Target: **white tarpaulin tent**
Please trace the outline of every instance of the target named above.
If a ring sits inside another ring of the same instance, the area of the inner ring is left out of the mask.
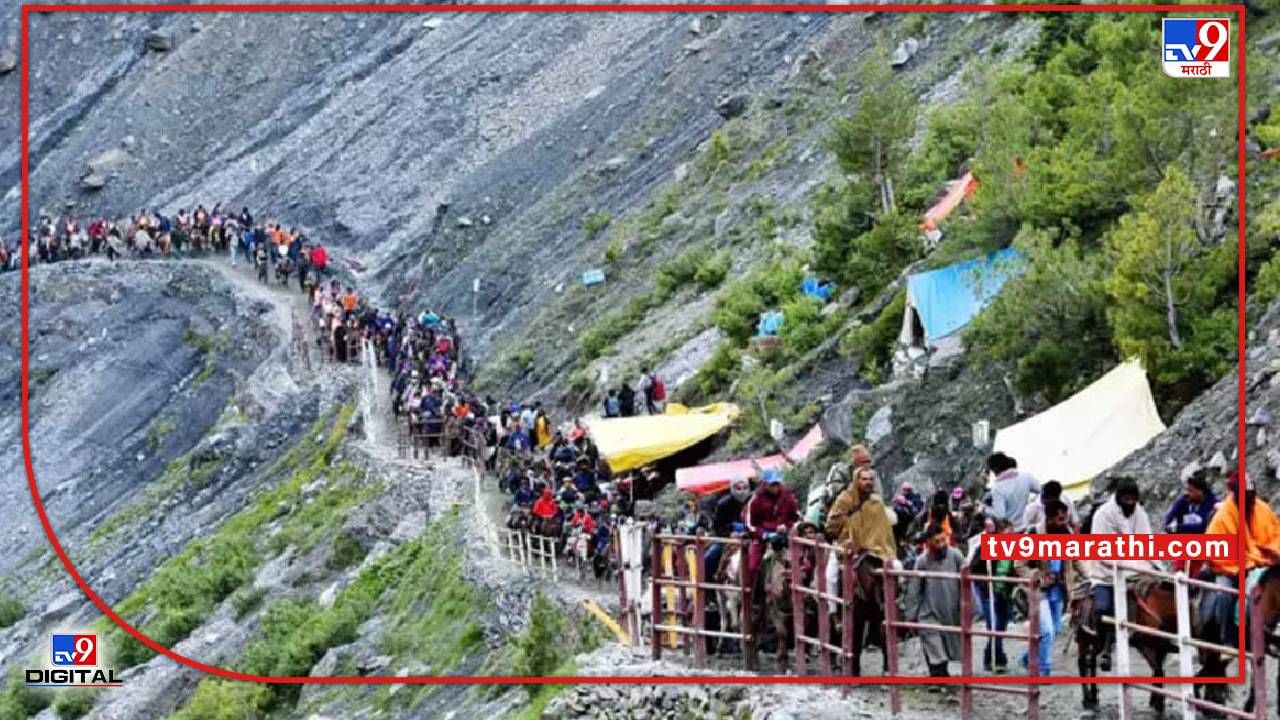
[[[1120,365],[1078,393],[1046,411],[1026,420],[998,431],[994,443],[994,450],[1003,452],[1016,460],[1019,469],[1030,473],[1043,483],[1055,479],[1063,485],[1065,495],[1074,500],[1086,495],[1093,479],[1166,429],[1155,407],[1144,369],[1136,358]]]

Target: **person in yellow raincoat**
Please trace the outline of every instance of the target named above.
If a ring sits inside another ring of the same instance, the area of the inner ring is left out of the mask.
[[[1266,502],[1258,500],[1252,479],[1246,476],[1244,480],[1244,501],[1245,513],[1244,546],[1240,554],[1244,560],[1244,568],[1251,579],[1258,572],[1280,563],[1280,520]],[[1227,535],[1236,536],[1240,529],[1238,492],[1241,479],[1238,469],[1232,471],[1227,477],[1228,496],[1217,508],[1206,531],[1207,535]],[[1216,596],[1213,610],[1222,636],[1219,641],[1225,644],[1234,644],[1237,638],[1237,623],[1238,603],[1236,596],[1224,593],[1211,593]],[[1208,559],[1208,564],[1217,585],[1239,589],[1239,563],[1232,557]]]
[[[543,410],[539,410],[534,423],[534,440],[537,448],[540,450],[547,448],[551,443],[553,438],[551,423]]]

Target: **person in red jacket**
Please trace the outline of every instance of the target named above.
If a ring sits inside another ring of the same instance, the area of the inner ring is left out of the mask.
[[[558,512],[558,507],[553,494],[550,488],[545,488],[541,497],[534,504],[532,510],[533,514],[537,517],[547,519],[555,517]]]
[[[743,511],[746,524],[753,540],[748,556],[748,576],[753,583],[763,559],[765,548],[764,543],[771,539],[774,534],[787,534],[791,526],[799,520],[798,502],[793,492],[783,485],[781,470],[770,468],[762,472],[763,481]]]

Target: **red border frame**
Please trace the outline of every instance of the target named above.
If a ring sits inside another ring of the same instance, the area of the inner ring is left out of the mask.
[[[957,4],[952,5],[856,4],[847,5],[741,4],[636,4],[632,5],[572,4],[412,5],[295,4],[125,5],[118,4],[76,5],[24,4],[21,9],[21,225],[22,229],[21,308],[21,428],[26,474],[36,512],[51,546],[80,589],[108,617],[131,636],[158,653],[185,666],[225,679],[278,684],[508,684],[512,685],[611,684],[748,684],[752,685],[953,684],[977,683],[1006,685],[1080,684],[1083,677],[1059,676],[1029,678],[1020,676],[929,677],[747,676],[569,676],[562,677],[462,676],[332,676],[328,677],[264,676],[242,673],[209,665],[182,655],[155,642],[116,614],[81,577],[62,547],[46,513],[36,484],[29,434],[29,247],[26,241],[29,231],[29,104],[30,76],[29,13],[282,13],[287,12],[332,13],[348,12],[387,13],[605,12],[610,13],[776,12],[833,13],[899,12],[907,13],[1010,12],[1202,12],[1218,16],[1234,12],[1238,29],[1237,60],[1237,164],[1239,412],[1237,421],[1240,473],[1245,473],[1246,424],[1244,411],[1246,390],[1246,120],[1246,8],[1242,5],[1003,5]],[[1236,677],[1201,678],[1163,677],[1162,683],[1237,684],[1246,682],[1245,624],[1240,622],[1238,672]],[[1095,684],[1151,682],[1151,676],[1093,677]],[[1241,593],[1241,616],[1245,615],[1245,601]],[[1244,572],[1242,568],[1239,583],[1244,587]],[[1242,526],[1239,547],[1244,547]]]

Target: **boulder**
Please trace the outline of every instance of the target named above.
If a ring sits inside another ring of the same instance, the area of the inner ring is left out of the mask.
[[[625,167],[627,161],[625,156],[618,155],[606,161],[601,168],[601,172],[608,174],[616,173]]]
[[[892,417],[892,406],[887,404],[878,409],[869,420],[866,431],[865,436],[868,442],[873,445],[892,434],[893,430]]]
[[[444,22],[442,18],[435,17],[424,20],[422,24],[423,28],[429,31],[433,31],[440,28]]]
[[[749,104],[749,97],[745,94],[735,94],[721,97],[716,104],[716,109],[717,113],[727,120],[740,116],[746,112]]]
[[[166,32],[160,31],[153,31],[147,34],[144,43],[147,50],[158,52],[168,52],[173,50],[175,44],[172,35]]]
[[[899,44],[892,55],[891,64],[894,67],[901,67],[911,60],[918,51],[920,46],[919,41],[913,37],[909,37]]]
[[[107,180],[106,176],[96,173],[91,173],[84,175],[81,179],[81,187],[86,190],[91,191],[101,190],[107,184]]]
[[[12,50],[7,49],[0,52],[0,75],[8,74],[16,69],[18,65],[18,55]]]

